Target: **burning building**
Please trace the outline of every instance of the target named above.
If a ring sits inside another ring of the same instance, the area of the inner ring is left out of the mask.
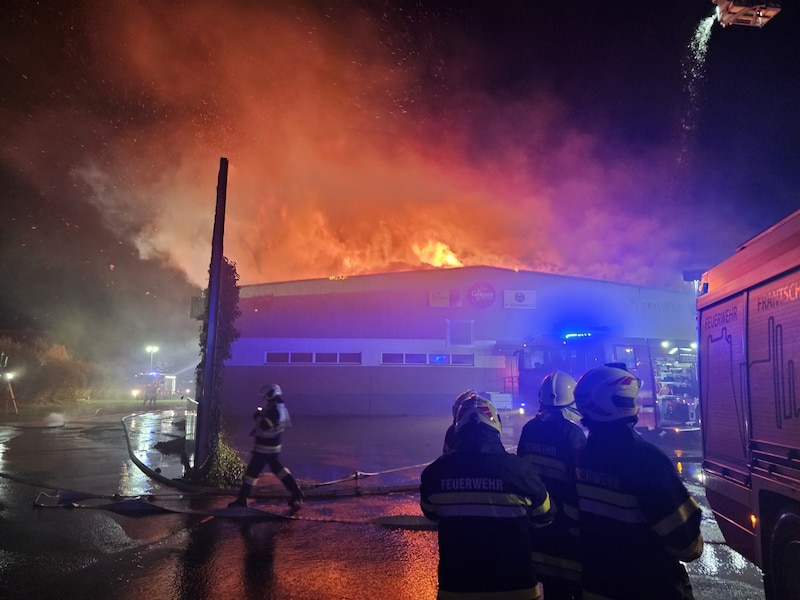
[[[606,362],[623,362],[643,380],[641,423],[656,427],[665,416],[684,423],[694,420],[695,313],[693,288],[669,290],[536,272],[479,266],[273,283],[242,286],[240,296],[241,315],[236,325],[241,335],[232,347],[232,357],[227,363],[223,402],[233,412],[244,401],[250,411],[260,385],[272,381],[281,384],[294,415],[362,415],[447,414],[457,393],[469,388],[487,393],[500,408],[536,407],[539,382],[546,372],[558,368],[576,377],[592,366]]]

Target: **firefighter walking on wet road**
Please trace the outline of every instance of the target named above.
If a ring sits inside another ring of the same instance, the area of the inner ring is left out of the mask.
[[[291,495],[288,503],[290,507],[297,509],[302,507],[305,497],[292,474],[280,461],[281,443],[281,434],[291,423],[288,410],[283,400],[281,387],[276,384],[270,384],[262,387],[259,393],[266,403],[264,407],[259,407],[253,416],[255,427],[251,434],[255,439],[252,453],[238,497],[235,501],[229,503],[228,507],[245,507],[249,496],[264,467],[268,466],[271,472],[276,475]]]

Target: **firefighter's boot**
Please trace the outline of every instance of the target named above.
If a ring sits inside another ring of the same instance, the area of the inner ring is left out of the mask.
[[[300,488],[293,476],[289,472],[282,480],[282,482],[291,495],[287,505],[296,510],[302,507],[305,499],[305,495]]]
[[[243,484],[240,489],[237,499],[233,501],[228,504],[228,508],[243,507],[247,507],[247,499],[253,486],[247,484]]]

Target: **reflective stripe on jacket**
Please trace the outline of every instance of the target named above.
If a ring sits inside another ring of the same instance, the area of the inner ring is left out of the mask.
[[[583,578],[584,590],[603,596],[622,599],[633,598],[642,599],[692,598],[690,586],[687,595],[688,577],[681,561],[690,561],[700,556],[703,544],[700,529],[701,512],[697,503],[688,493],[670,459],[655,446],[645,441],[627,424],[599,427],[590,434],[587,445],[579,459],[577,492],[579,499]]]
[[[255,423],[255,427],[252,433],[255,438],[253,452],[260,454],[276,454],[281,452],[281,434],[291,423],[288,410],[283,402],[270,402],[266,408],[258,410],[253,416]]]
[[[576,471],[578,454],[586,446],[586,436],[578,425],[564,418],[560,411],[552,411],[538,415],[523,426],[516,454],[531,464],[543,482],[557,511],[556,517],[552,525],[533,536],[533,559],[536,571],[541,577],[550,577],[578,583],[581,577],[579,541],[578,536],[578,509],[576,485]]]
[[[455,451],[443,455],[426,468],[421,475],[420,504],[424,514],[430,519],[438,522],[439,552],[439,598],[469,598],[486,597],[530,599],[538,597],[537,581],[531,562],[530,529],[548,524],[552,519],[549,496],[544,486],[530,465],[515,455],[506,452],[496,432],[489,431],[477,448],[458,443]]]

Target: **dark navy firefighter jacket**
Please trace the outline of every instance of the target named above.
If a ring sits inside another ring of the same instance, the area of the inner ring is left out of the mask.
[[[579,499],[584,598],[611,598],[621,600],[664,600],[692,598],[691,586],[683,562],[691,561],[701,556],[703,544],[700,528],[701,508],[689,494],[670,459],[658,448],[642,439],[630,425],[620,424],[595,429],[589,435],[586,447],[579,456],[577,489]]]
[[[460,432],[456,451],[441,455],[421,473],[420,502],[424,516],[438,523],[439,561],[439,600],[478,598],[480,593],[495,592],[497,598],[527,600],[538,598],[539,594],[531,557],[531,530],[548,524],[552,519],[549,496],[532,466],[518,456],[506,452],[499,435],[488,427],[476,424],[468,426]]]

